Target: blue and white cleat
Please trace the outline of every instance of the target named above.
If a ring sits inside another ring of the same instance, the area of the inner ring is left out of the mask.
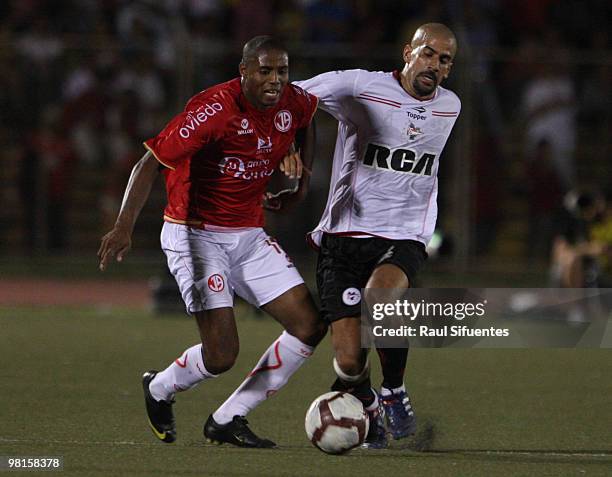
[[[366,410],[369,417],[369,430],[365,440],[361,447],[371,449],[384,449],[388,447],[388,441],[385,426],[384,409],[381,403],[380,396],[379,398],[377,408],[370,411]]]
[[[416,416],[410,402],[408,394],[403,389],[398,392],[380,396],[382,406],[385,413],[387,426],[390,433],[395,440],[401,439],[410,436],[416,432]]]

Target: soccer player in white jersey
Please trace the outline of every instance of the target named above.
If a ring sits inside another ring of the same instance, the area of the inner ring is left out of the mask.
[[[295,84],[319,98],[319,107],[336,118],[339,123],[328,202],[319,224],[310,235],[311,242],[319,249],[317,280],[324,319],[330,323],[335,357],[333,363],[338,378],[331,389],[350,392],[359,398],[370,413],[371,423],[365,447],[386,448],[385,416],[390,433],[396,440],[416,432],[416,420],[404,384],[403,376],[408,349],[379,349],[384,378],[380,396],[371,388],[367,351],[360,347],[361,288],[404,289],[412,285],[427,256],[425,248],[433,233],[437,215],[437,174],[441,154],[460,111],[460,101],[454,93],[439,85],[449,75],[457,47],[455,35],[444,24],[428,23],[418,28],[411,41],[403,50],[403,71],[390,73],[359,70],[329,72]]]

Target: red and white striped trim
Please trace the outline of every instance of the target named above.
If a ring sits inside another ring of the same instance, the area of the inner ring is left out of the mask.
[[[458,114],[458,112],[454,112],[436,111],[432,111],[432,115],[434,116],[447,117],[456,117]]]
[[[397,108],[401,108],[401,103],[393,100],[381,97],[376,96],[368,93],[360,93],[357,98],[388,105]]]

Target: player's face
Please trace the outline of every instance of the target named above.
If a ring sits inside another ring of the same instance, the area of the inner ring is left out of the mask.
[[[408,67],[408,75],[407,80],[413,91],[419,98],[426,99],[431,97],[441,82],[449,76],[456,48],[454,41],[446,37],[425,36],[422,43],[413,48],[407,44],[404,50],[404,59]]]
[[[242,78],[242,85],[243,91],[248,100],[258,109],[265,109],[273,107],[278,103],[284,88],[288,82],[288,56],[286,52],[273,50],[260,52],[256,59],[252,59],[246,64],[241,63],[240,67],[240,71]]]

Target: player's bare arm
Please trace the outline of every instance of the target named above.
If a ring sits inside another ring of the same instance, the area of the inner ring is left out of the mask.
[[[298,178],[299,182],[296,188],[283,190],[275,194],[268,192],[265,197],[264,206],[267,210],[278,212],[286,212],[290,210],[305,198],[308,191],[310,180],[310,174],[314,158],[314,147],[316,139],[316,129],[314,119],[309,126],[298,131],[296,135],[296,147],[292,147],[285,156],[281,163],[282,169],[291,178]]]
[[[131,247],[131,237],[135,223],[149,195],[153,184],[158,174],[159,164],[151,152],[147,151],[133,169],[126,188],[118,217],[112,230],[102,237],[100,247],[98,251],[99,267],[101,271],[105,270],[110,260],[114,257],[120,263]]]

